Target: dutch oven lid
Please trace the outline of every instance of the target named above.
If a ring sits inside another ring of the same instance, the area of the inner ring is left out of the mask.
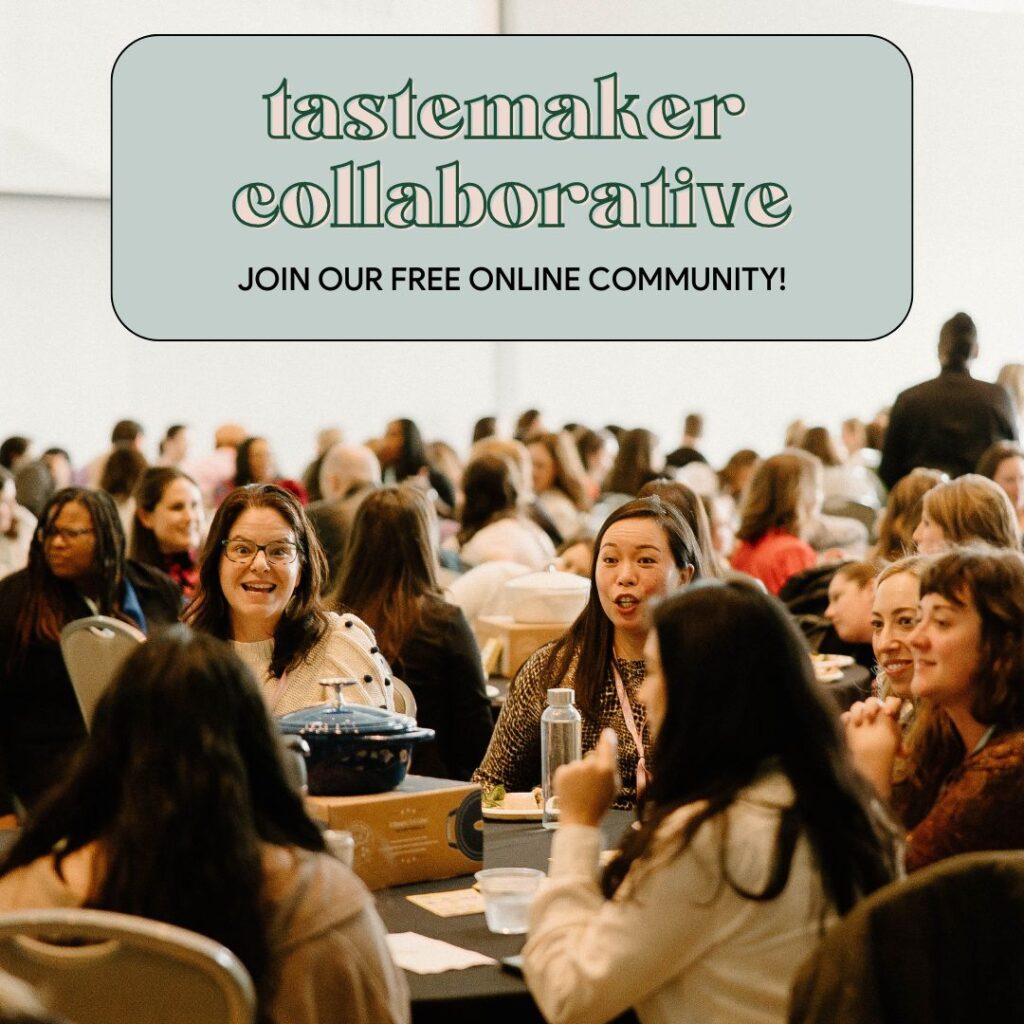
[[[360,735],[400,734],[416,730],[415,720],[408,716],[373,707],[358,705],[347,705],[337,708],[329,702],[283,715],[278,720],[281,729],[285,734],[326,733]]]
[[[358,704],[346,704],[340,696],[344,685],[348,680],[324,680],[321,685],[335,689],[335,698],[331,701],[286,714],[277,719],[281,729],[285,734],[328,733],[339,735],[392,735],[412,732],[417,729],[415,720],[408,716],[384,709]]]

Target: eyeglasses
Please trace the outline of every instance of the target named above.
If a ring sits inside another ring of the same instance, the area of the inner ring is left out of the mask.
[[[71,542],[84,535],[91,534],[96,531],[92,528],[65,528],[51,526],[43,528],[39,528],[37,532],[40,539],[45,542],[50,541],[58,537],[67,542]]]
[[[298,548],[295,543],[288,541],[276,541],[263,545],[241,538],[230,538],[221,542],[226,557],[233,562],[244,564],[252,562],[260,551],[264,552],[268,563],[275,565],[285,565],[294,562],[298,553]]]

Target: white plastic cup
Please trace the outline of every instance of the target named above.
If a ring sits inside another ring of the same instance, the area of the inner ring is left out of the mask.
[[[354,861],[354,838],[351,831],[328,829],[323,832],[323,837],[329,853],[351,869]]]
[[[480,871],[474,874],[484,900],[486,925],[491,932],[499,934],[524,934],[528,931],[529,909],[538,888],[544,877],[544,872],[530,868],[494,868]]]

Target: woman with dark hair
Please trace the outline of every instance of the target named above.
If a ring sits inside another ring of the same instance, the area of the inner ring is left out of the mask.
[[[599,1024],[634,1006],[641,1020],[760,1022],[785,1020],[790,983],[801,961],[815,948],[825,927],[864,896],[890,881],[897,870],[894,832],[872,807],[870,792],[850,765],[832,708],[816,683],[803,642],[781,604],[748,583],[707,581],[658,603],[646,649],[647,675],[641,693],[654,735],[653,774],[637,830],[631,830],[602,874],[598,868],[599,825],[616,792],[614,741],[606,737],[591,757],[560,769],[555,781],[562,811],[547,881],[532,906],[530,937],[524,951],[527,982],[548,1021]]]
[[[105,461],[99,483],[99,488],[109,494],[114,499],[126,538],[130,535],[135,509],[133,494],[138,481],[147,466],[147,460],[134,444],[117,444]]]
[[[609,515],[595,541],[588,604],[562,638],[542,647],[528,658],[513,679],[485,758],[473,779],[488,785],[503,784],[509,790],[529,790],[540,781],[540,720],[549,687],[572,687],[582,718],[583,751],[593,749],[603,728],[611,726],[619,736],[618,761],[622,785],[616,804],[632,806],[644,777],[645,714],[636,696],[645,671],[644,650],[652,602],[703,574],[700,551],[691,529],[673,507],[656,497],[633,500]]]
[[[521,564],[533,569],[541,569],[555,557],[555,548],[547,534],[520,510],[516,471],[506,457],[494,453],[473,457],[467,467],[463,479],[464,500],[460,518],[461,526],[456,538],[460,556],[467,565],[474,566],[491,561],[506,561]]]
[[[521,413],[516,422],[513,435],[516,440],[526,443],[529,437],[546,429],[542,419],[542,414],[538,409],[530,408]]]
[[[346,677],[360,681],[345,693],[350,701],[393,707],[389,667],[379,651],[370,628],[352,613],[341,616],[325,610],[320,595],[327,568],[324,553],[296,497],[273,484],[255,484],[232,491],[217,510],[199,560],[199,587],[182,618],[195,629],[233,643],[236,652],[254,672],[271,714],[280,715],[322,702],[326,697],[319,684],[324,677]]]
[[[456,507],[456,496],[454,484],[429,461],[420,430],[413,420],[406,418],[390,421],[378,453],[386,483],[401,483],[411,478],[418,478],[435,491],[444,508],[438,510],[448,514]]]
[[[1020,528],[1024,533],[1024,448],[1015,442],[1002,441],[994,444],[982,454],[977,467],[977,473],[994,481],[1006,492],[1017,517]]]
[[[275,484],[291,493],[305,506],[308,502],[308,494],[303,484],[295,480],[279,477],[274,455],[267,438],[260,436],[251,436],[242,441],[237,450],[234,487],[243,487],[252,484]]]
[[[224,644],[176,626],[133,652],[97,706],[90,738],[59,788],[39,807],[0,869],[0,909],[78,905],[141,916],[196,931],[224,944],[238,956],[254,980],[261,1023],[310,1024],[341,1019],[366,1023],[408,1020],[408,999],[403,977],[390,961],[383,928],[365,888],[340,862],[326,854],[322,837],[286,778],[276,735],[247,669]]]
[[[497,420],[495,416],[484,416],[477,420],[473,428],[471,442],[474,444],[479,441],[497,435]]]
[[[624,431],[619,442],[619,449],[614,462],[604,482],[604,494],[625,496],[627,500],[635,497],[643,485],[657,478],[661,475],[654,467],[656,456],[657,439],[651,431],[641,428]]]
[[[892,797],[893,805],[907,829],[907,870],[916,870],[943,858],[972,851],[1024,848],[1024,817],[1014,811],[1024,802],[1024,559],[1019,552],[982,548],[958,548],[925,564],[920,581],[920,621],[908,638],[915,664],[910,693],[938,720],[920,734],[921,743],[911,737],[906,757],[897,774],[901,782],[891,785],[900,745],[899,697],[856,703],[844,717],[849,745],[857,765],[883,798]]]
[[[68,487],[56,493],[45,505],[30,549],[28,567],[0,581],[0,814],[9,809],[12,795],[30,811],[47,787],[64,774],[67,762],[85,737],[85,726],[59,647],[61,630],[73,620],[97,614],[123,619],[147,633],[177,620],[181,601],[177,587],[163,572],[125,559],[125,540],[114,502],[106,492]]]
[[[816,564],[818,556],[803,536],[820,504],[815,477],[815,460],[807,452],[789,451],[770,457],[757,467],[744,495],[740,525],[736,533],[739,543],[729,559],[733,568],[760,579],[771,593],[777,594],[791,576]]]
[[[418,705],[417,722],[436,731],[436,740],[417,747],[415,762],[417,774],[467,780],[485,752],[493,725],[479,649],[463,610],[445,601],[437,581],[433,512],[423,491],[411,485],[382,488],[369,494],[359,506],[336,591],[331,600],[342,610],[354,610],[374,629],[379,646],[398,677],[410,687]]]
[[[129,540],[130,556],[140,562],[158,567],[169,575],[178,585],[185,600],[191,600],[199,580],[196,564],[197,550],[201,541],[204,513],[201,493],[195,481],[182,471],[170,465],[146,468],[135,489],[135,515]]]

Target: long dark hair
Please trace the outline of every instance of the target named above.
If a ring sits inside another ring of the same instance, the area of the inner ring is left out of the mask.
[[[685,848],[704,823],[725,813],[741,791],[775,763],[792,784],[796,797],[792,810],[783,816],[767,883],[761,892],[747,891],[728,875],[725,853],[728,816],[724,817],[719,863],[722,877],[742,898],[770,901],[785,888],[798,835],[803,830],[814,849],[826,892],[841,915],[862,896],[891,881],[895,870],[894,832],[870,810],[870,792],[849,761],[835,710],[816,682],[804,643],[781,602],[747,583],[709,580],[663,599],[652,615],[660,652],[667,704],[653,752],[653,773],[641,829],[629,836],[603,876],[606,894],[614,893],[633,862],[645,854],[664,818],[683,805],[706,802],[683,828],[679,849]]]
[[[413,420],[406,418],[402,418],[395,421],[400,425],[402,432],[402,441],[399,453],[393,464],[396,480],[400,482],[419,473],[424,467],[433,468],[427,456],[425,447],[420,430]]]
[[[140,477],[135,489],[136,513],[132,523],[132,533],[129,539],[131,558],[146,564],[164,568],[166,561],[153,530],[142,522],[137,513],[139,509],[151,514],[161,500],[166,490],[176,480],[183,479],[198,489],[195,480],[186,473],[172,466],[154,466],[146,469]]]
[[[657,475],[652,468],[656,439],[652,431],[642,428],[625,431],[619,439],[619,449],[612,466],[604,482],[603,492],[635,495],[644,484]]]
[[[681,571],[692,565],[694,580],[703,577],[704,569],[698,545],[692,531],[677,510],[656,496],[629,501],[611,513],[602,525],[594,543],[589,594],[586,606],[565,634],[548,649],[546,673],[553,680],[572,675],[577,707],[586,715],[594,714],[613,654],[614,628],[601,607],[596,578],[597,561],[604,536],[612,524],[629,519],[653,519],[665,532],[675,565]]]
[[[336,589],[327,602],[351,609],[373,628],[381,651],[390,663],[398,660],[405,641],[422,620],[424,598],[442,598],[435,570],[435,558],[431,536],[431,512],[426,495],[417,486],[405,484],[394,487],[384,487],[369,494],[359,505]]]
[[[236,470],[234,483],[236,487],[240,487],[263,482],[256,480],[253,472],[251,460],[251,450],[254,444],[259,441],[266,443],[266,438],[259,436],[251,436],[244,439],[238,446],[236,458]]]
[[[0,869],[2,875],[52,852],[58,874],[66,856],[93,842],[100,844],[86,906],[162,920],[198,932],[223,943],[243,961],[264,1000],[268,993],[270,960],[260,843],[323,851],[323,839],[285,776],[278,742],[260,694],[248,669],[223,642],[174,626],[145,643],[132,654],[96,707],[91,734],[63,782],[40,805]]]
[[[457,536],[460,545],[464,545],[482,528],[499,519],[515,516],[519,495],[516,484],[514,471],[509,460],[497,454],[484,454],[473,458],[466,468],[462,481],[464,500],[461,516],[461,527]]]
[[[70,486],[53,494],[40,513],[39,524],[31,542],[27,566],[28,582],[27,595],[15,622],[12,660],[20,660],[31,643],[58,643],[62,629],[69,622],[84,615],[81,593],[72,581],[58,578],[51,571],[43,548],[46,535],[63,508],[70,503],[80,504],[90,514],[95,542],[91,594],[99,614],[118,617],[125,569],[125,540],[123,530],[114,500],[105,492]]]
[[[274,649],[270,667],[271,673],[277,677],[300,662],[323,636],[328,626],[327,614],[319,596],[327,571],[326,557],[297,499],[289,492],[274,484],[252,484],[232,491],[219,507],[210,528],[199,562],[199,584],[192,601],[183,614],[183,620],[197,630],[225,640],[231,639],[230,610],[220,584],[220,567],[224,542],[240,514],[250,509],[266,508],[277,512],[286,522],[294,535],[300,563],[300,573],[292,599],[288,604],[274,633]]]
[[[105,461],[99,488],[119,500],[126,500],[132,494],[141,475],[145,470],[148,464],[144,455],[132,443],[118,443]]]

